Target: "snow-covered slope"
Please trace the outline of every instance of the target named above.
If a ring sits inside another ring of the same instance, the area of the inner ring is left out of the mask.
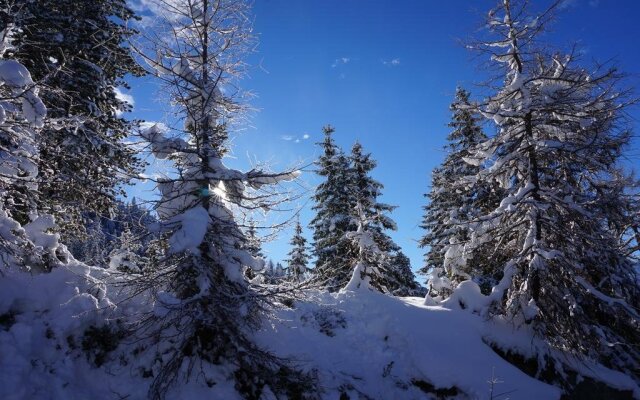
[[[507,323],[489,322],[471,312],[452,305],[425,306],[422,298],[397,298],[364,290],[331,294],[318,291],[309,291],[289,308],[275,309],[255,337],[260,345],[318,378],[319,396],[323,399],[533,399],[560,399],[560,389],[533,379],[499,356],[486,342],[491,342],[524,354],[534,341],[528,332],[515,332]],[[96,278],[109,279],[105,272],[73,262],[50,273],[33,276],[23,273],[7,273],[0,280],[0,399],[145,399],[152,379],[143,370],[153,371],[154,351],[137,354],[135,341],[123,339],[117,349],[107,347],[108,353],[97,353],[93,340],[100,339],[100,335],[85,336],[89,326],[102,326],[108,319],[134,317],[136,312],[131,307],[144,307],[144,301],[138,300],[134,304],[118,303],[115,289],[106,287]],[[197,378],[191,383],[177,382],[167,399],[240,399],[231,382],[224,378],[225,365],[208,375],[217,377],[215,384]],[[618,388],[635,390],[635,396],[640,398],[640,391],[629,377],[601,368],[592,367],[587,374],[595,375]],[[276,399],[269,390],[265,390],[261,400]],[[99,368],[95,366],[97,356],[102,357]],[[93,353],[87,354],[85,347],[94,348]],[[490,380],[495,380],[492,398]],[[105,295],[105,288],[112,295],[111,299]]]
[[[358,394],[374,399],[423,399],[428,397],[419,387],[432,386],[441,393],[458,393],[458,398],[489,399],[492,374],[500,383],[495,385],[494,394],[509,392],[512,399],[558,399],[561,393],[559,389],[531,378],[501,358],[482,339],[488,325],[480,318],[467,312],[436,307],[424,306],[421,298],[395,298],[363,290],[335,295],[318,293],[306,303],[297,303],[295,309],[280,312],[277,321],[261,334],[263,344],[307,368],[317,368],[321,384],[326,391],[326,398],[339,398],[339,393],[344,392],[354,399],[360,398]]]

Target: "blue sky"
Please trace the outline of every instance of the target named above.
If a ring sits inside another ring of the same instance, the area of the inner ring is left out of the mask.
[[[233,158],[226,163],[246,170],[254,160],[267,161],[282,169],[296,162],[312,162],[321,152],[316,143],[322,139],[321,126],[330,123],[336,128],[335,140],[347,151],[357,139],[379,162],[373,176],[385,185],[383,202],[399,206],[392,215],[400,228],[392,236],[410,258],[414,269],[422,267],[422,251],[415,242],[423,233],[419,227],[425,201],[423,194],[428,191],[431,171],[445,157],[442,149],[450,116],[449,105],[458,84],[475,93],[474,85],[486,77],[475,56],[459,42],[477,32],[494,1],[449,0],[444,2],[416,0],[256,0],[254,5],[255,31],[260,39],[257,52],[249,56],[250,76],[242,82],[244,87],[258,95],[251,103],[258,111],[252,115],[250,127],[233,135]],[[640,69],[640,26],[636,17],[640,14],[640,2],[635,0],[567,0],[546,38],[553,44],[564,47],[576,42],[581,46],[585,61],[614,59],[621,70],[630,74],[629,84],[637,86]],[[130,80],[135,105],[132,117],[151,121],[162,120],[160,106],[154,99],[155,86],[149,78]],[[284,230],[276,240],[265,245],[266,254],[278,262],[286,257],[291,230]],[[304,207],[300,215],[308,239],[312,236],[306,225],[312,217],[309,203],[302,199],[292,207]],[[129,190],[131,195],[151,199],[150,185],[139,185]],[[302,175],[302,184],[311,190],[318,181],[311,171]],[[640,112],[637,108],[631,111],[637,131]],[[635,145],[630,159],[631,165],[639,165]],[[280,220],[289,215],[276,216]]]

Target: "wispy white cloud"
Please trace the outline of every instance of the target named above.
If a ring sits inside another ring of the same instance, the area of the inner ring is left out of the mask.
[[[155,121],[144,121],[140,123],[140,129],[144,130],[149,128],[155,125],[157,125],[160,130],[165,131],[163,130],[168,130],[168,127],[163,122]]]
[[[133,108],[135,104],[135,102],[134,98],[131,94],[125,93],[119,88],[115,87],[117,88],[114,88],[115,95],[117,99],[128,104]],[[116,112],[118,116],[122,114],[121,110]]]
[[[598,7],[600,3],[600,0],[563,0],[559,3],[558,8],[561,9],[565,9],[577,7],[582,6],[584,7],[585,4],[593,8]]]
[[[331,68],[335,68],[341,65],[343,65],[348,64],[351,60],[351,58],[347,57],[342,57],[334,60],[333,65],[332,63]]]
[[[127,93],[121,92],[123,91],[119,88],[115,88],[114,91],[117,99],[119,100],[127,103],[133,107],[135,105],[135,101],[132,95]]]
[[[382,60],[382,64],[386,66],[393,66],[391,67],[399,66],[401,63],[399,58],[393,58],[395,59],[387,60]]]
[[[291,141],[295,143],[299,143],[304,140],[306,140],[310,138],[310,134],[304,133],[301,137],[297,135],[283,135],[282,134],[281,139],[285,141]]]

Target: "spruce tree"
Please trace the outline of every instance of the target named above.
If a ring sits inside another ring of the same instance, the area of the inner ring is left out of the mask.
[[[412,270],[409,258],[401,251],[397,251],[390,259],[390,268],[389,275],[387,279],[386,286],[391,294],[398,296],[423,296],[425,292],[424,288],[419,285]]]
[[[474,254],[473,260],[468,264],[464,262],[462,252],[456,252],[469,238],[469,223],[481,213],[494,207],[497,198],[495,186],[483,181],[479,182],[466,182],[467,177],[475,176],[480,170],[482,166],[470,164],[468,159],[478,145],[487,139],[479,124],[480,117],[478,113],[472,110],[469,103],[469,92],[462,88],[457,88],[455,100],[449,108],[453,111],[452,120],[448,125],[452,130],[447,137],[448,144],[444,147],[447,154],[443,164],[433,171],[431,190],[426,196],[430,202],[424,207],[425,212],[421,227],[427,231],[420,241],[420,246],[428,249],[425,255],[425,265],[419,272],[431,275],[430,286],[432,296],[447,296],[460,281],[473,277],[481,281],[486,289],[491,288],[484,281],[491,277],[491,271],[486,271],[488,267],[479,254]],[[450,258],[445,267],[445,259],[448,254]]]
[[[361,143],[356,142],[352,148],[350,157],[351,169],[349,188],[352,198],[356,200],[357,204],[351,211],[351,219],[358,222],[359,231],[370,236],[375,245],[365,249],[358,242],[358,252],[354,261],[366,262],[369,268],[375,270],[377,277],[372,279],[371,283],[375,288],[384,292],[405,291],[407,292],[416,285],[411,271],[403,271],[406,276],[399,276],[395,265],[397,254],[400,250],[399,246],[392,240],[387,231],[397,229],[395,223],[389,215],[396,207],[382,203],[378,199],[383,188],[382,184],[374,179],[371,174],[377,164],[369,153],[364,153]]]
[[[289,257],[287,261],[288,265],[288,273],[292,281],[296,282],[300,282],[304,280],[306,275],[311,271],[307,266],[309,257],[307,253],[307,242],[304,236],[302,235],[303,231],[301,224],[298,219],[295,226],[294,235],[290,241],[291,249],[288,255]]]
[[[351,171],[349,159],[336,144],[332,136],[335,130],[332,126],[327,126],[322,129],[325,135],[324,141],[318,144],[323,147],[323,153],[316,163],[317,168],[316,173],[325,179],[318,186],[313,197],[315,204],[312,209],[317,212],[310,224],[313,231],[313,251],[316,258],[313,281],[332,291],[337,291],[349,281],[353,268],[353,261],[357,256],[357,250],[354,246],[352,241],[345,237],[347,232],[354,232],[358,226],[351,216],[355,205],[350,187],[351,183]]]
[[[491,165],[476,175],[476,179],[499,183],[505,194],[497,208],[477,218],[471,226],[471,237],[464,247],[464,252],[470,254],[482,247],[504,255],[506,261],[496,265],[502,277],[490,296],[490,305],[484,312],[503,317],[519,326],[529,326],[552,345],[593,359],[640,380],[640,351],[634,344],[640,342],[640,290],[634,265],[611,226],[629,226],[636,222],[624,214],[613,213],[606,204],[628,204],[623,188],[630,189],[619,161],[632,136],[624,118],[624,109],[629,103],[618,71],[604,67],[587,68],[580,65],[576,53],[564,54],[550,52],[540,44],[540,34],[553,14],[553,7],[535,18],[528,13],[527,2],[505,0],[489,14],[488,28],[491,35],[475,45],[482,51],[491,55],[493,62],[504,72],[504,78],[490,97],[474,106],[474,110],[494,122],[498,128],[496,136],[482,143],[472,158],[476,165]]]
[[[246,245],[245,247],[253,257],[263,259],[264,255],[262,251],[261,240],[258,236],[256,230],[255,224],[253,221],[249,221],[249,225],[246,231]]]
[[[8,17],[17,28],[12,38],[12,47],[9,54],[28,68],[35,80],[43,83],[40,93],[49,115],[38,141],[40,155],[38,160],[40,175],[38,205],[41,210],[54,215],[60,224],[67,227],[70,238],[82,231],[81,211],[93,211],[104,215],[115,206],[115,196],[125,194],[120,186],[128,181],[136,172],[139,164],[132,149],[122,142],[132,130],[133,125],[120,115],[130,107],[119,98],[115,89],[119,86],[127,87],[124,78],[126,74],[141,75],[143,71],[136,63],[125,43],[135,32],[131,27],[134,15],[124,0],[77,1],[73,0],[40,0],[13,3],[15,8]]]

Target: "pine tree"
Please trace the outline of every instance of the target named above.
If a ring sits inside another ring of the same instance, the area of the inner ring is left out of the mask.
[[[255,223],[251,220],[247,229],[246,230],[246,249],[253,257],[263,259],[264,255],[262,251],[261,240],[258,236],[256,230]]]
[[[303,231],[301,224],[298,219],[295,226],[294,235],[290,241],[291,249],[288,255],[289,257],[287,261],[288,265],[288,274],[294,282],[301,282],[305,279],[305,275],[309,273],[311,269],[307,267],[309,257],[307,253],[307,242],[304,236],[302,235]]]
[[[430,280],[430,292],[432,296],[447,296],[460,281],[473,277],[481,281],[486,290],[492,286],[484,281],[492,284],[490,266],[494,261],[483,262],[480,254],[474,254],[472,262],[468,266],[461,258],[463,254],[455,252],[469,239],[469,223],[482,213],[493,209],[496,204],[497,195],[495,186],[484,182],[465,182],[466,177],[475,176],[482,167],[467,162],[468,157],[475,151],[476,147],[487,139],[479,124],[480,116],[469,107],[469,92],[460,87],[456,91],[456,97],[450,108],[453,112],[452,119],[448,126],[454,130],[447,136],[448,143],[445,148],[447,155],[442,165],[433,171],[431,191],[426,195],[430,202],[424,207],[425,212],[421,227],[427,231],[420,241],[420,246],[429,248],[425,256],[425,266],[419,271],[435,278]],[[447,254],[449,259],[445,266]]]
[[[316,163],[317,169],[316,173],[325,179],[319,184],[313,197],[315,204],[312,209],[317,212],[310,224],[313,231],[313,251],[316,258],[316,265],[314,269],[313,280],[331,291],[339,290],[351,278],[353,267],[353,261],[357,256],[357,248],[353,247],[353,242],[345,237],[347,232],[353,232],[358,228],[351,215],[355,206],[350,188],[350,163],[348,158],[336,144],[332,136],[335,130],[332,126],[327,126],[323,128],[325,136],[324,141],[318,144],[323,147],[323,153]]]
[[[632,344],[640,342],[640,316],[636,307],[640,302],[640,291],[633,263],[611,226],[627,226],[636,222],[610,211],[606,204],[626,204],[624,173],[619,161],[631,137],[622,112],[629,103],[624,89],[620,87],[621,75],[614,69],[580,67],[576,53],[565,54],[551,53],[539,45],[540,34],[553,14],[553,8],[534,18],[528,14],[525,1],[505,1],[489,14],[488,27],[493,36],[476,44],[504,71],[504,79],[493,95],[473,108],[498,126],[498,134],[481,145],[472,157],[476,165],[492,165],[476,174],[479,180],[499,183],[505,194],[497,209],[483,215],[473,224],[471,237],[464,247],[464,253],[471,254],[482,246],[507,258],[500,266],[502,277],[490,296],[491,305],[486,311],[493,315],[500,315],[518,325],[530,325],[536,333],[556,347],[589,357],[639,379],[640,350]]]
[[[399,251],[390,258],[390,271],[385,285],[392,294],[396,296],[422,296],[427,292],[415,281],[415,276],[411,268],[411,264],[409,258],[401,251]]]
[[[358,250],[351,276],[349,280],[341,291],[374,290],[387,293],[388,291],[386,286],[388,275],[388,270],[382,270],[387,265],[385,252],[378,247],[374,239],[374,229],[369,230],[369,226],[370,221],[365,214],[365,208],[361,202],[361,198],[357,198],[355,210],[358,216],[358,229],[354,232],[348,232],[344,235],[351,241]]]
[[[395,207],[382,203],[378,201],[383,185],[371,177],[371,173],[376,166],[376,162],[372,158],[370,154],[365,154],[360,143],[356,142],[352,148],[350,157],[351,169],[349,188],[352,198],[356,200],[357,206],[351,210],[351,219],[358,222],[358,231],[371,237],[375,245],[366,249],[362,248],[362,243],[358,242],[358,253],[352,264],[356,261],[365,262],[369,269],[375,270],[377,277],[370,282],[375,288],[384,292],[391,292],[395,290],[402,290],[401,283],[397,278],[394,262],[396,260],[395,255],[400,249],[387,233],[388,230],[396,230],[396,224],[387,214],[393,211]],[[410,269],[408,274],[413,275]]]
[[[395,223],[387,214],[391,213],[396,207],[379,202],[378,198],[382,193],[383,185],[371,177],[371,174],[377,165],[376,161],[373,159],[369,153],[363,153],[362,145],[357,141],[353,146],[351,152],[350,160],[352,167],[350,189],[352,197],[360,200],[360,204],[365,217],[368,221],[368,228],[373,234],[373,239],[380,250],[386,253],[394,252],[399,250],[399,246],[397,246],[386,232],[388,230],[396,231],[397,227]],[[353,219],[358,220],[359,214],[353,214]]]
[[[172,161],[178,173],[162,180],[159,185],[162,196],[156,208],[167,236],[167,253],[151,275],[138,282],[157,294],[155,311],[141,327],[139,335],[150,340],[148,351],[157,351],[160,364],[150,389],[149,398],[163,398],[176,380],[202,379],[215,382],[221,374],[234,382],[237,390],[243,397],[256,399],[269,389],[290,397],[298,389],[302,377],[252,341],[251,336],[263,320],[261,311],[270,297],[256,293],[243,274],[245,267],[261,270],[265,262],[253,257],[246,248],[246,237],[236,219],[232,208],[251,209],[261,206],[260,197],[250,192],[264,186],[295,178],[297,173],[270,174],[256,169],[246,173],[227,168],[222,159],[227,150],[227,131],[242,109],[239,97],[222,88],[233,87],[242,72],[243,64],[241,57],[251,44],[248,3],[235,0],[210,1],[206,0],[158,2],[158,32],[181,32],[177,35],[161,36],[148,43],[149,48],[139,53],[149,64],[157,78],[165,83],[178,113],[183,116],[184,126],[169,132],[156,125],[142,132],[156,157]]]
[[[48,112],[39,95],[40,85],[35,82],[28,68],[11,56],[13,38],[18,29],[11,22],[5,24],[0,32],[0,262],[3,268],[15,268],[35,272],[49,271],[53,268],[68,261],[68,255],[58,241],[58,235],[49,231],[56,227],[54,218],[40,211],[37,206],[37,198],[39,175],[38,164],[40,153],[37,143]],[[8,15],[15,17],[6,7],[0,7],[0,13],[5,23]]]
[[[119,115],[130,107],[117,96],[116,87],[126,85],[123,79],[126,74],[141,75],[143,71],[135,62],[125,41],[136,32],[129,26],[134,17],[124,0],[75,1],[71,0],[39,0],[14,3],[15,9],[9,15],[17,29],[12,37],[10,55],[27,67],[36,81],[43,83],[40,93],[49,115],[38,141],[40,152],[38,163],[40,172],[38,206],[42,211],[54,215],[61,225],[66,227],[71,238],[82,231],[81,216],[82,211],[93,211],[104,215],[115,206],[115,196],[125,194],[119,186],[135,174],[138,163],[133,150],[122,142],[132,130],[132,124]]]

